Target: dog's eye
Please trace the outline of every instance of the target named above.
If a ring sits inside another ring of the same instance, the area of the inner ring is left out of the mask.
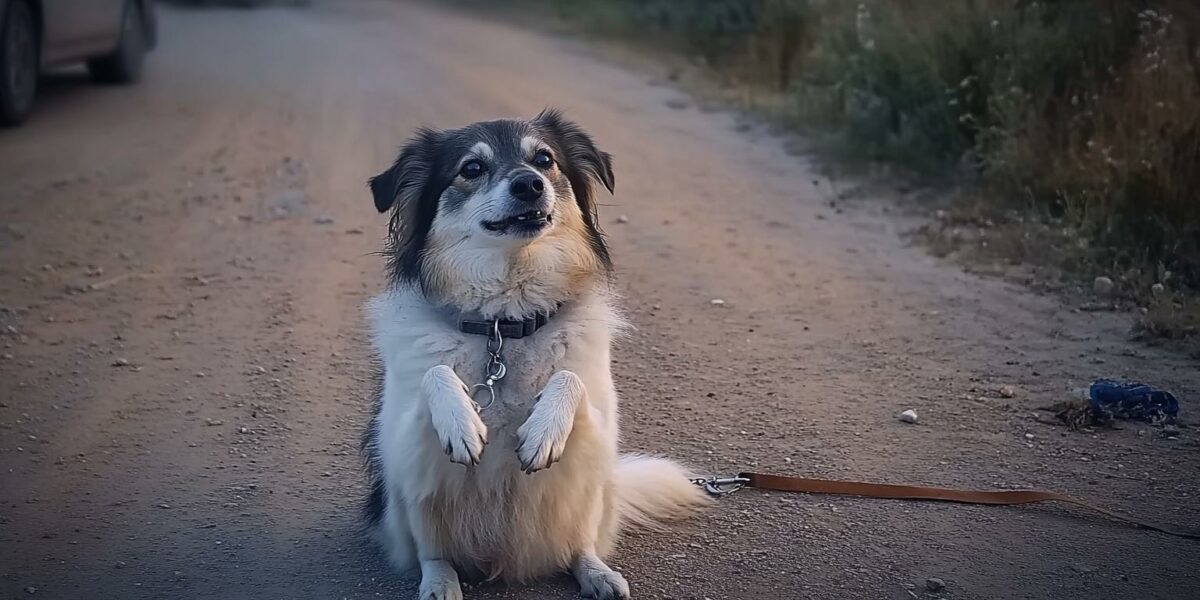
[[[553,156],[547,151],[543,150],[537,152],[534,157],[532,163],[535,166],[541,168],[548,168],[554,164]]]
[[[480,160],[469,160],[460,167],[459,175],[468,180],[478,178],[487,170]]]

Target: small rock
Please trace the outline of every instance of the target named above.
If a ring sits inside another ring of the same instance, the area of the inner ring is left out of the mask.
[[[1104,297],[1108,297],[1113,293],[1115,285],[1111,278],[1104,276],[1100,276],[1095,278],[1093,285],[1095,293],[1099,296]]]
[[[327,225],[332,224],[336,221],[332,217],[326,216],[321,216],[314,219],[314,224],[321,225]]]
[[[125,358],[117,358],[112,362],[112,366],[118,367],[129,366],[131,362]]]
[[[166,509],[170,509],[171,507],[169,504],[165,503],[160,503],[157,505],[159,508]]]
[[[33,586],[28,586],[24,588],[24,590],[27,594],[35,594],[38,590],[39,589]]]
[[[364,230],[360,228],[350,228],[345,231],[346,234],[351,235],[360,235],[364,233]]]
[[[726,303],[723,299],[717,298],[713,298],[715,299],[710,300],[710,304],[716,306],[722,306],[726,304]]]
[[[1030,440],[1031,440],[1035,439],[1035,435],[1031,433],[1028,433],[1024,434],[1025,439]]]
[[[912,424],[916,424],[919,419],[918,415],[916,411],[912,409],[907,409],[896,416],[902,422]]]
[[[223,421],[219,419],[206,418],[206,425],[211,426],[218,426],[223,425]]]
[[[999,393],[1002,397],[1007,398],[1011,398],[1015,397],[1016,393],[1014,387],[1007,385],[1005,385],[999,388]]]
[[[115,568],[121,569],[119,568],[123,568],[128,564],[124,561],[118,561],[114,564]]]
[[[944,580],[937,578],[927,578],[925,584],[926,589],[931,592],[938,592],[944,590],[946,586]]]
[[[250,430],[246,427],[242,426],[244,427],[239,427],[238,432],[241,434],[249,434]]]
[[[616,222],[619,223],[628,223],[630,218],[626,215],[622,214],[617,217]]]
[[[1165,286],[1161,283],[1156,283],[1151,286],[1151,292],[1153,297],[1157,298],[1161,296],[1165,291]]]

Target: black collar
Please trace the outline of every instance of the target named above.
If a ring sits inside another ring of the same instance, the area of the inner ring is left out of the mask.
[[[558,311],[556,310],[549,313],[539,313],[531,317],[523,319],[471,319],[461,315],[458,320],[458,328],[462,333],[490,336],[499,328],[500,335],[505,339],[518,339],[532,335],[548,323],[549,319]]]

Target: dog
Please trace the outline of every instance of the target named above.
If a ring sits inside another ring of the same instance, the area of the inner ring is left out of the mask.
[[[371,485],[366,514],[370,528],[398,570],[420,572],[420,600],[461,600],[460,579],[526,581],[569,569],[585,598],[629,599],[628,582],[604,562],[623,525],[653,527],[701,509],[707,498],[684,468],[664,458],[618,454],[618,401],[610,366],[610,342],[626,328],[611,288],[612,261],[598,222],[595,187],[614,188],[612,160],[583,129],[549,108],[530,120],[494,120],[448,130],[421,129],[407,144],[391,167],[368,182],[378,212],[391,212],[385,253],[392,280],[366,307],[383,376],[376,408],[363,442]]]

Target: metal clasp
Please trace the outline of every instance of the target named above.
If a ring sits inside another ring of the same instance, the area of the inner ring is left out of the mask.
[[[475,406],[477,413],[489,407],[494,403],[496,398],[495,383],[506,377],[507,369],[501,354],[504,340],[501,334],[499,319],[493,321],[493,333],[488,337],[487,348],[490,358],[485,369],[485,379],[483,383],[476,384],[470,388],[469,393],[473,400],[480,390],[487,390],[489,395],[487,403],[482,405],[476,402]]]
[[[741,477],[720,477],[714,476],[707,478],[695,478],[691,479],[692,483],[703,488],[709,495],[718,497],[731,494],[738,491],[747,485],[750,479]]]

